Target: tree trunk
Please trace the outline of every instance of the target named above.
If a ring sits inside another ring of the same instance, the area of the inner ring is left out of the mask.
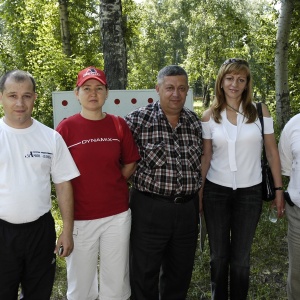
[[[126,89],[127,83],[127,55],[122,18],[122,11],[121,0],[100,0],[100,21],[102,38],[104,62],[105,67],[105,71],[107,78],[109,88],[115,90]]]
[[[289,38],[293,8],[294,0],[281,0],[281,6],[279,18],[278,23],[278,27],[276,39],[275,64],[275,79],[276,101],[276,109],[277,123],[281,131],[290,117],[290,101],[289,96],[288,73],[288,58]]]
[[[63,52],[68,56],[70,57],[72,54],[70,39],[69,19],[68,14],[68,0],[59,0],[59,10],[60,18],[61,32],[61,36],[63,48]]]

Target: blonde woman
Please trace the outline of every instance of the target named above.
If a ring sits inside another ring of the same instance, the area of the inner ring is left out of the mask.
[[[212,299],[217,300],[223,299],[240,300],[246,299],[249,285],[250,251],[257,224],[259,220],[262,208],[262,191],[261,158],[262,140],[261,126],[257,113],[256,107],[252,100],[252,79],[248,62],[241,59],[233,58],[225,61],[219,70],[215,86],[215,98],[210,109],[204,112],[202,119],[203,133],[203,139],[202,174],[204,182],[200,195],[200,211],[202,211],[202,203],[206,220],[209,240],[211,260],[211,277]],[[267,108],[263,103],[262,107],[264,120],[264,138],[267,157],[273,175],[276,188],[276,197],[273,204],[277,206],[279,218],[284,212],[284,206],[279,156],[274,135],[273,121]],[[230,290],[227,285],[230,277]]]

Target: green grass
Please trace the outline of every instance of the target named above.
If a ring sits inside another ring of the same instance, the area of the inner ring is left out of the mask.
[[[288,264],[287,242],[286,238],[287,230],[287,221],[285,217],[276,223],[271,223],[268,219],[268,203],[264,203],[263,210],[256,232],[252,248],[251,259],[251,265],[250,286],[248,300],[286,300],[286,283]],[[197,249],[192,279],[187,299],[190,300],[207,300],[211,298],[210,285],[209,250],[208,242],[206,238],[203,254]],[[66,267],[64,259],[58,258],[57,263],[57,268],[56,277],[51,300],[65,300],[66,290]]]
[[[251,263],[250,286],[248,300],[283,300],[287,299],[286,294],[286,282],[288,266],[288,256],[286,235],[287,233],[287,221],[285,217],[274,224],[268,220],[268,203],[264,203],[263,210],[256,232],[252,248],[251,257]],[[210,286],[209,249],[208,242],[206,239],[203,254],[197,248],[193,275],[187,300],[207,300],[211,298]]]

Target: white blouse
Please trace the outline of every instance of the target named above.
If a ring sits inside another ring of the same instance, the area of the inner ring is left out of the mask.
[[[289,185],[287,189],[290,195],[292,201],[300,208],[300,114],[297,114],[289,120],[282,131],[279,143],[279,150],[280,158],[281,162],[282,174],[290,177]]]
[[[216,123],[212,117],[208,122],[202,122],[203,139],[212,139],[212,157],[210,167],[207,174],[207,179],[212,182],[226,187],[230,187],[234,189],[249,187],[261,183],[262,179],[261,172],[261,158],[262,144],[261,125],[259,119],[252,123],[246,124],[247,119],[243,115],[240,106],[240,112],[237,116],[237,126],[234,125],[227,120],[226,110],[221,112],[222,119],[220,124]],[[270,134],[274,133],[273,122],[272,118],[264,117],[264,134]]]

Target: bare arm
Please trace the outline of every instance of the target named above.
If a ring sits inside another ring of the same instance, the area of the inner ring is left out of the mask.
[[[267,159],[270,166],[273,177],[275,187],[281,187],[283,186],[282,182],[281,169],[280,159],[278,149],[275,138],[274,134],[265,134],[264,137],[264,141]],[[278,213],[278,217],[282,217],[284,213],[284,204],[283,191],[281,190],[276,190],[276,197],[274,201],[272,202],[272,206],[276,206],[277,208]],[[266,117],[270,117],[270,113],[265,105],[262,105],[263,111],[263,115]]]
[[[201,157],[201,168],[202,184],[199,193],[199,206],[200,214],[204,213],[203,212],[203,189],[205,182],[207,173],[209,169],[212,156],[212,140],[208,139],[203,139],[203,153]],[[211,112],[212,111],[208,110],[204,112],[202,119],[203,122],[208,122],[210,118]]]
[[[136,162],[134,162],[129,164],[123,165],[122,164],[121,171],[121,172],[124,178],[127,180],[129,179],[136,169],[136,164],[137,166]]]
[[[60,256],[66,257],[72,252],[74,244],[73,243],[73,236],[74,214],[73,189],[70,181],[66,181],[55,185],[58,203],[62,218],[63,222],[63,229],[61,234],[58,238],[57,243],[55,250],[55,253],[57,253],[60,246],[62,245],[64,249],[63,254]]]
[[[210,166],[210,162],[212,157],[212,140],[207,139],[203,139],[203,154],[201,157],[201,168],[202,184],[199,193],[199,201],[200,199],[199,206],[200,212],[202,215],[203,209],[203,190],[206,178],[206,176]]]

